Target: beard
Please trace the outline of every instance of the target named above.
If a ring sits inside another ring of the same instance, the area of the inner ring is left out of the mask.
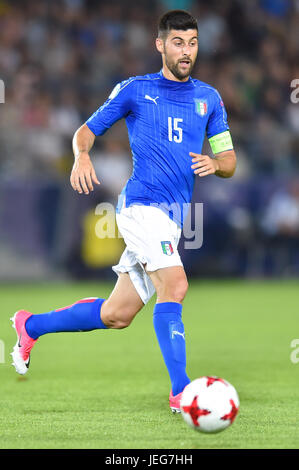
[[[176,62],[168,60],[166,53],[165,56],[165,62],[167,67],[171,72],[178,80],[182,80],[186,78],[190,75],[194,65],[191,59],[188,59],[189,65],[184,71],[180,67],[180,63],[184,59],[180,59]]]

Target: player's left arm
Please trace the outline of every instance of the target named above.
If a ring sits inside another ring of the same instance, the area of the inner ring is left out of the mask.
[[[194,174],[198,175],[201,177],[206,176],[212,174],[223,178],[227,178],[232,177],[235,171],[236,167],[236,156],[235,152],[232,148],[231,150],[223,151],[215,154],[215,158],[212,158],[207,155],[197,154],[190,151],[190,156],[192,157],[192,161],[193,165],[190,167],[194,170]]]
[[[191,152],[190,155],[192,158],[192,168],[195,174],[197,174],[201,177],[212,174],[224,178],[228,178],[234,175],[236,164],[236,156],[227,120],[227,115],[225,107],[221,97],[217,90],[214,90],[209,99],[208,106],[211,110],[207,125],[206,132],[214,157],[214,159],[207,155],[196,154]]]

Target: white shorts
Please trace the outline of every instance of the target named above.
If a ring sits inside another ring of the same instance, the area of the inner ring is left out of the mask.
[[[128,272],[133,283],[144,304],[148,302],[155,292],[154,286],[146,271],[155,271],[161,268],[176,266],[183,266],[180,256],[178,252],[177,248],[181,234],[181,228],[160,209],[156,207],[140,205],[133,205],[129,207],[121,209],[120,213],[116,214],[116,219],[119,230],[124,239],[126,246],[118,264],[112,267],[113,271],[119,274]]]

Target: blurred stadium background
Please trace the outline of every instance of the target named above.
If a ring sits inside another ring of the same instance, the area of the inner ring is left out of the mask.
[[[96,140],[92,156],[102,186],[88,197],[76,195],[68,183],[73,161],[71,142],[74,131],[105,101],[116,83],[130,76],[160,71],[161,59],[154,46],[157,18],[168,9],[183,8],[192,12],[199,20],[199,57],[192,75],[215,86],[220,92],[227,108],[230,126],[238,158],[238,166],[234,179],[224,180],[210,176],[197,182],[193,201],[204,202],[204,222],[203,245],[200,250],[181,251],[187,274],[196,277],[297,277],[299,273],[299,105],[291,102],[291,81],[299,76],[299,0],[140,0],[136,3],[128,0],[44,0],[10,1],[0,0],[0,78],[5,82],[5,104],[0,104],[0,280],[97,279],[115,279],[111,265],[117,262],[123,247],[122,240],[99,239],[95,236],[96,206],[103,201],[115,204],[119,193],[130,174],[132,165],[125,123],[119,122],[103,137]],[[203,151],[211,153],[206,143]]]

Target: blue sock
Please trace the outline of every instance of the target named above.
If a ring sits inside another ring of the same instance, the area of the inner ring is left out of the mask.
[[[154,327],[159,344],[171,381],[172,392],[174,396],[181,392],[190,381],[186,373],[186,356],[185,339],[184,326],[181,319],[182,305],[175,302],[164,302],[155,305],[153,319]]]
[[[67,307],[62,308],[46,313],[33,315],[27,320],[25,325],[27,333],[31,338],[36,339],[40,336],[47,333],[64,332],[90,331],[96,329],[104,329],[108,327],[102,322],[100,315],[101,307],[105,299],[97,298],[85,298]]]

